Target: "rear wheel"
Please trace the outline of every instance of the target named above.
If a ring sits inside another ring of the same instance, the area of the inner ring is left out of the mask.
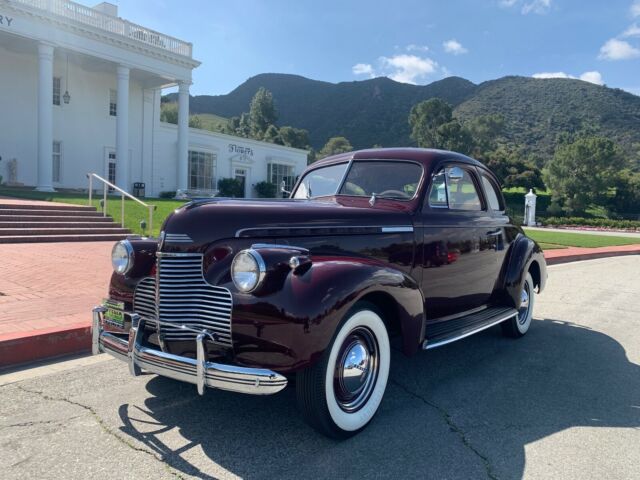
[[[358,302],[342,322],[331,344],[319,362],[297,374],[296,387],[298,403],[306,421],[321,433],[334,438],[347,438],[362,430],[371,420],[377,411],[385,391],[388,377],[390,361],[390,348],[388,334],[380,313],[375,306],[367,302]]]
[[[524,336],[530,328],[535,300],[533,279],[530,273],[528,272],[520,294],[521,296],[521,303],[516,316],[509,320],[504,322],[501,324],[503,332],[506,335],[513,338],[518,338]]]

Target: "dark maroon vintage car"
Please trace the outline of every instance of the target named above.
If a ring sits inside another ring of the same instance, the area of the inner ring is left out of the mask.
[[[530,329],[535,292],[543,290],[547,276],[542,250],[505,213],[504,201],[496,177],[479,162],[457,153],[420,149],[375,149],[337,155],[312,164],[300,178],[287,200],[212,199],[187,203],[166,219],[159,239],[133,238],[116,243],[113,250],[114,271],[107,301],[93,312],[93,352],[107,352],[127,362],[133,376],[144,370],[195,384],[200,395],[209,387],[251,394],[273,394],[294,383],[301,412],[311,425],[329,436],[344,438],[364,428],[376,413],[385,391],[390,367],[390,341],[396,341],[406,356],[447,344],[499,324],[507,337],[521,337]]]

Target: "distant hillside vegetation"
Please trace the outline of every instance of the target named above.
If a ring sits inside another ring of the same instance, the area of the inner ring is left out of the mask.
[[[455,108],[454,113],[458,118],[467,119],[480,115],[495,113],[501,114],[505,119],[506,129],[505,136],[510,143],[524,146],[527,151],[548,158],[553,155],[556,136],[562,132],[572,132],[585,129],[614,140],[628,153],[632,152],[634,143],[640,142],[640,97],[618,89],[613,89],[574,79],[537,79],[521,77],[506,77],[486,82],[479,85],[472,96]]]
[[[399,83],[384,77],[367,80],[333,84],[288,74],[262,74],[251,78],[226,95],[211,96],[205,95],[192,97],[190,107],[192,113],[209,113],[228,118],[248,111],[250,101],[258,88],[263,87],[272,92],[279,115],[278,124],[308,129],[312,146],[319,150],[330,137],[346,136],[355,148],[366,148],[374,145],[391,146],[414,145],[409,136],[408,113],[413,105],[429,98],[440,97],[455,107],[455,115],[464,120],[480,115],[499,112],[506,120],[506,141],[523,146],[546,161],[553,153],[554,141],[558,133],[587,128],[613,139],[629,153],[633,151],[632,143],[640,143],[640,97],[618,90],[570,79],[537,79],[521,77],[506,77],[477,85],[458,77],[451,77],[422,86]],[[172,95],[166,100],[174,100]]]

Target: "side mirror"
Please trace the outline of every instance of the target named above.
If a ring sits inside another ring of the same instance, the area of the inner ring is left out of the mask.
[[[448,176],[449,180],[457,181],[462,179],[464,175],[464,172],[461,168],[457,167],[451,167],[448,172]]]

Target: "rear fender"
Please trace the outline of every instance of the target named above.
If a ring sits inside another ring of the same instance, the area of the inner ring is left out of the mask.
[[[546,269],[546,264],[542,250],[537,243],[523,234],[519,234],[513,244],[504,278],[504,289],[506,296],[507,305],[515,308],[519,308],[521,300],[520,293],[527,275],[534,262],[538,268],[539,278],[537,284],[539,292],[543,290],[545,285],[547,276]]]

